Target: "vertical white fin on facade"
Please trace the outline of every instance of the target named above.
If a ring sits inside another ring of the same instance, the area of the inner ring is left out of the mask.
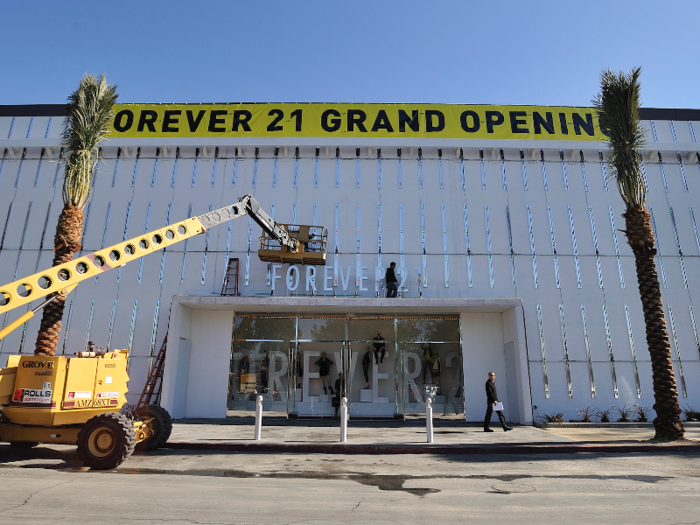
[[[577,284],[578,288],[582,288],[581,276],[580,269],[580,264],[578,254],[577,244],[576,240],[574,222],[572,208],[571,206],[568,206],[568,213],[569,219],[572,244],[577,280]]]
[[[484,205],[485,227],[486,238],[487,248],[487,255],[489,278],[489,283],[491,288],[495,287],[494,286],[494,277],[493,264],[491,250],[491,241],[488,210],[488,205]]]
[[[568,350],[566,331],[564,311],[564,305],[560,303],[559,308],[560,320],[562,336],[562,340],[564,356],[565,372],[567,384],[568,394],[569,398],[573,398],[572,380],[571,379],[570,362]]]
[[[463,213],[465,234],[466,250],[467,263],[468,281],[468,285],[470,288],[473,287],[472,269],[472,264],[470,244],[469,234],[468,217],[468,210],[466,202],[463,206]]]
[[[441,206],[442,212],[442,218],[443,240],[444,267],[444,284],[445,288],[449,288],[449,276],[448,253],[448,245],[447,226],[447,222],[445,205],[443,202]]]
[[[538,276],[537,267],[536,250],[533,230],[533,226],[531,213],[531,209],[530,205],[526,205],[527,214],[528,222],[528,227],[530,243],[532,264],[533,272],[533,280],[534,288],[538,288]]]
[[[637,396],[639,398],[641,398],[642,394],[640,381],[638,371],[635,346],[628,305],[624,305],[625,312],[628,336],[629,341],[632,360],[633,370],[635,381]]]
[[[546,352],[544,335],[543,324],[542,312],[541,308],[541,304],[537,304],[537,313],[539,332],[540,343],[541,351],[542,367],[545,398],[549,398],[550,396],[548,380],[547,368],[546,361]]]
[[[621,288],[625,288],[624,278],[623,274],[622,265],[618,242],[615,226],[614,218],[614,214],[612,206],[609,206],[609,213],[611,228],[612,237],[613,239],[616,257],[619,274]]]
[[[615,362],[614,354],[611,335],[609,325],[607,312],[607,308],[605,304],[602,305],[602,310],[606,335],[606,338],[609,355],[611,370],[611,377],[614,395],[615,398],[619,398],[619,392],[617,382]]]
[[[581,304],[581,311],[584,340],[587,358],[589,377],[590,386],[591,394],[591,398],[596,399],[596,391],[590,344],[587,326],[586,312],[585,305]]]

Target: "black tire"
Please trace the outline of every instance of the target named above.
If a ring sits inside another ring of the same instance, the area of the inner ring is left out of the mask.
[[[145,440],[137,444],[138,450],[152,451],[163,447],[170,437],[172,430],[172,418],[166,410],[158,405],[151,404],[139,407],[136,411],[136,415],[153,431],[153,435]]]
[[[77,452],[79,457],[84,464],[92,469],[99,470],[107,470],[115,468],[125,461],[133,453],[136,442],[136,436],[132,421],[125,416],[118,413],[110,412],[100,414],[88,420],[79,431],[77,441]]]
[[[39,445],[39,442],[19,441],[14,441],[9,443],[12,448],[25,449],[33,448]]]

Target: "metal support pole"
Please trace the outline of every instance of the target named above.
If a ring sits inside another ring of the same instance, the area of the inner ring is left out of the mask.
[[[426,423],[427,439],[427,443],[432,444],[433,442],[433,414],[432,401],[429,397],[426,402]]]
[[[344,443],[347,442],[347,423],[348,419],[347,398],[343,396],[341,400],[340,419],[340,442]]]
[[[261,432],[263,409],[262,403],[264,398],[259,394],[256,399],[256,404],[255,427],[255,440],[260,442],[261,438]]]

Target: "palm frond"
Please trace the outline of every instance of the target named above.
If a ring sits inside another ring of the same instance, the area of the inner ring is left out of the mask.
[[[113,117],[113,107],[117,99],[116,85],[107,84],[105,75],[98,77],[88,73],[80,82],[79,88],[68,97],[68,106],[62,136],[62,145],[69,153],[65,158],[65,172],[63,188],[63,203],[83,207],[86,203],[90,195],[95,167],[99,159],[99,144],[110,132],[110,124]]]
[[[621,195],[628,208],[643,208],[645,204],[646,190],[641,169],[641,151],[644,145],[645,131],[641,126],[639,118],[640,94],[640,78],[641,68],[637,67],[626,73],[616,73],[606,69],[601,73],[601,91],[593,101],[601,121],[607,132],[609,147],[607,162],[611,176],[615,178]]]

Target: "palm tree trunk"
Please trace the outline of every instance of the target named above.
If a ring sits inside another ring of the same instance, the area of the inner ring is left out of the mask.
[[[82,207],[66,204],[59,217],[54,240],[55,254],[52,267],[71,261],[74,253],[81,249],[81,243],[83,219]],[[61,323],[65,306],[65,297],[61,297],[49,304],[44,308],[35,348],[35,355],[51,356],[55,355],[60,333]]]
[[[684,429],[680,416],[681,412],[674,373],[668,332],[666,326],[658,276],[654,258],[656,252],[649,214],[645,208],[637,208],[629,207],[623,215],[626,221],[626,235],[634,254],[640,295],[646,326],[646,338],[651,360],[655,398],[654,409],[657,415],[654,422],[656,440],[676,440],[683,439]]]

